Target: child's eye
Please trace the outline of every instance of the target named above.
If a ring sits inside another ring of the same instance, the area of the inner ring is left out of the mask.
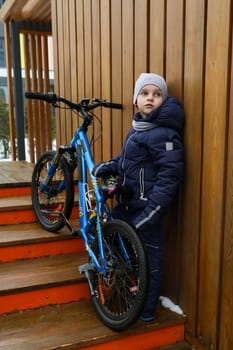
[[[151,92],[146,90],[141,90],[140,95],[145,97],[151,94],[152,94],[152,95],[154,98],[159,97],[163,96],[162,95],[160,91]]]
[[[155,97],[161,97],[161,93],[160,92],[156,92],[152,94],[154,98]],[[142,96],[146,96],[149,95],[149,92],[145,91],[143,91],[140,93]]]

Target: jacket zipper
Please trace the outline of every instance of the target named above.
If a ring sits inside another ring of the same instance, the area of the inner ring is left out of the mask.
[[[146,201],[148,200],[146,199],[148,198],[144,197],[145,186],[144,175],[144,168],[140,168],[139,175],[140,192],[140,199]]]

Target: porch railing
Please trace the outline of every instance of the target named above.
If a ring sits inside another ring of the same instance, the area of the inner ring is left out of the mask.
[[[52,113],[50,107],[39,101],[24,100],[24,91],[30,91],[47,92],[53,90],[53,74],[49,69],[49,37],[51,37],[51,32],[48,25],[23,22],[5,22],[6,55],[7,59],[8,75],[9,107],[10,132],[12,156],[12,160],[22,160],[26,159],[34,163],[40,154],[46,150],[52,148]],[[24,142],[27,138],[28,143]],[[12,42],[10,45],[10,37]]]

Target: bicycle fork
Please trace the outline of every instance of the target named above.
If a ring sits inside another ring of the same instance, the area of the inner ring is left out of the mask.
[[[65,152],[69,152],[72,156],[75,150],[72,146],[60,146],[57,151],[55,156],[50,165],[44,179],[43,180],[40,185],[41,189],[42,192],[49,195],[50,193],[50,182],[54,175],[57,169],[62,156]],[[66,225],[73,236],[80,236],[80,232],[77,230],[75,230],[69,221],[65,216],[63,212],[55,211],[49,211],[43,210],[44,214],[49,214],[47,215],[56,214],[60,216],[61,216],[65,224]],[[58,187],[57,192],[58,193],[62,192],[65,188],[65,184],[64,180],[62,180]]]
[[[41,183],[41,191],[44,193],[49,193],[49,186],[50,182],[54,175],[57,169],[62,156],[65,152],[74,152],[74,151],[73,147],[69,146],[60,146],[57,151],[55,156],[50,165],[46,175],[45,176],[45,177]],[[60,185],[58,191],[61,192],[64,188],[64,180]]]

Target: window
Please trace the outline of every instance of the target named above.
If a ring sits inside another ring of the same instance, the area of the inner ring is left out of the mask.
[[[0,67],[6,67],[5,51],[5,48],[4,37],[0,37]]]

